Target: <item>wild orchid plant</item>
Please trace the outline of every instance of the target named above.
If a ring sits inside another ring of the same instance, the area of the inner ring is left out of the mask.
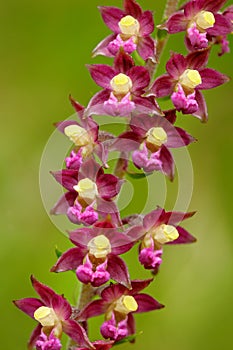
[[[142,292],[154,279],[131,280],[127,265],[121,256],[137,244],[139,245],[138,259],[142,266],[153,274],[157,273],[162,262],[163,246],[169,244],[192,243],[196,239],[180,225],[182,221],[193,216],[194,212],[166,211],[155,203],[154,210],[145,215],[135,213],[122,219],[117,200],[125,175],[146,176],[156,171],[161,172],[171,180],[174,178],[175,168],[171,149],[188,146],[195,139],[180,127],[174,126],[177,118],[177,111],[183,114],[191,114],[206,123],[208,117],[206,105],[201,90],[211,89],[228,81],[228,77],[207,66],[211,48],[216,44],[220,45],[220,56],[229,50],[227,35],[232,32],[233,5],[220,12],[226,0],[191,0],[177,10],[177,0],[167,0],[163,23],[157,26],[157,37],[153,39],[154,24],[152,12],[143,10],[135,0],[123,0],[123,9],[115,7],[105,6],[99,8],[103,20],[112,33],[94,48],[93,55],[102,55],[113,58],[113,65],[93,64],[88,66],[91,77],[102,89],[92,97],[87,107],[83,107],[71,97],[71,102],[77,114],[77,120],[67,120],[56,124],[57,129],[73,142],[73,148],[70,154],[65,160],[65,168],[51,173],[57,182],[65,188],[65,192],[52,209],[52,214],[65,214],[72,223],[80,226],[69,233],[69,239],[75,245],[59,256],[51,271],[58,272],[74,270],[82,286],[77,307],[72,307],[65,298],[32,277],[32,285],[39,297],[16,300],[15,305],[38,323],[29,340],[28,348],[40,350],[61,350],[61,338],[63,331],[69,338],[67,349],[79,350],[90,349],[106,350],[121,342],[134,341],[136,332],[134,314],[160,309],[165,307],[151,296]],[[186,57],[174,51],[166,64],[167,73],[154,79],[154,75],[169,34],[177,33],[185,30],[185,44],[188,51]],[[98,128],[98,115],[119,116],[126,119],[126,130],[118,136]],[[88,338],[88,319],[101,314],[105,315],[100,330],[104,340],[93,341]],[[120,155],[112,174],[108,165],[109,154],[114,151],[118,151]],[[174,107],[169,110],[162,110],[158,102],[160,97],[169,96]]]

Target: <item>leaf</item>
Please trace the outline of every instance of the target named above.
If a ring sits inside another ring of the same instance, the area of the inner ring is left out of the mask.
[[[62,253],[56,246],[55,249],[55,253],[58,259],[59,258],[61,258],[59,257],[63,254]]]
[[[152,174],[153,174],[153,172],[149,173],[141,173],[127,172],[126,174],[130,177],[134,179],[139,179],[144,178]]]

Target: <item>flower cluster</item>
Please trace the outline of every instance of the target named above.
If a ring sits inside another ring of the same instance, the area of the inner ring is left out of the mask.
[[[32,284],[39,298],[27,298],[14,301],[15,305],[38,323],[30,338],[28,348],[40,350],[60,350],[62,346],[61,339],[63,332],[70,338],[67,349],[82,350],[88,349],[107,350],[121,341],[133,341],[136,333],[134,314],[161,309],[163,305],[151,296],[142,292],[154,279],[132,280],[126,263],[121,256],[138,244],[138,263],[154,275],[159,271],[163,258],[164,245],[191,243],[195,241],[194,237],[180,225],[182,221],[193,216],[194,212],[167,211],[154,204],[154,210],[145,215],[134,213],[127,217],[122,217],[118,204],[118,198],[125,176],[136,175],[145,176],[156,171],[161,172],[172,181],[175,175],[175,167],[172,152],[173,148],[185,147],[196,140],[186,131],[176,125],[178,113],[196,116],[202,121],[207,121],[207,109],[202,90],[211,89],[229,81],[227,76],[207,66],[212,45],[218,43],[222,44],[222,53],[228,51],[226,35],[232,31],[233,10],[231,6],[223,12],[218,11],[226,1],[190,0],[179,10],[173,13],[158,28],[167,30],[169,34],[186,31],[185,42],[188,52],[186,56],[173,52],[166,64],[167,73],[153,79],[158,57],[157,48],[161,42],[152,38],[154,27],[152,12],[143,10],[135,0],[124,0],[123,9],[107,6],[100,7],[101,17],[112,33],[94,48],[93,56],[102,55],[113,58],[113,65],[97,64],[87,65],[92,78],[102,89],[93,96],[86,108],[70,97],[77,115],[76,119],[56,123],[57,129],[69,139],[73,148],[64,161],[64,169],[51,172],[56,181],[65,189],[64,193],[51,210],[54,215],[65,214],[70,221],[78,227],[68,232],[70,241],[74,246],[59,255],[51,271],[57,273],[73,270],[82,287],[79,304],[72,308],[66,299],[32,277]],[[98,123],[98,115],[118,116],[126,120],[126,130],[118,135],[100,129]],[[88,337],[87,319],[101,314],[105,315],[99,330],[104,340],[91,341]],[[168,110],[162,110],[157,99],[165,96],[169,97],[173,106]],[[115,151],[120,153],[115,169],[111,169],[109,162],[109,153]],[[136,64],[137,55],[144,61],[143,65]]]

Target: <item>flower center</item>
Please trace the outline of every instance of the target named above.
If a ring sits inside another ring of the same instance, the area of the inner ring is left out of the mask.
[[[193,89],[197,86],[202,83],[202,80],[200,75],[198,71],[196,70],[190,69],[186,69],[180,77],[179,81],[181,85],[185,88],[189,89]]]
[[[113,92],[117,95],[125,95],[129,92],[132,87],[132,82],[130,78],[126,75],[122,73],[119,73],[119,74],[113,77],[113,78],[110,82],[111,88],[112,86]]]
[[[170,225],[163,224],[157,227],[152,231],[152,235],[154,239],[155,240],[161,244],[166,244],[164,243],[170,242],[176,240],[179,236],[179,234],[177,230],[174,226]]]
[[[83,178],[85,179],[80,180],[77,185],[73,186],[74,190],[78,192],[79,196],[84,199],[93,201],[98,194],[98,191],[97,186],[93,181],[88,178]]]
[[[146,135],[147,135],[147,142],[148,142],[156,146],[160,146],[159,147],[163,144],[167,142],[167,134],[163,128],[161,127],[154,127],[150,129],[149,129]]]
[[[68,125],[64,130],[65,135],[68,136],[71,141],[75,143],[74,144],[80,147],[89,144],[91,141],[90,136],[85,129],[77,125]]]
[[[120,20],[118,24],[122,34],[133,36],[133,35],[137,35],[139,31],[140,25],[138,21],[138,20],[133,17],[129,15],[127,15]]]
[[[95,258],[106,258],[106,257],[111,251],[111,246],[110,242],[107,237],[103,235],[98,235],[100,236],[95,237],[89,241],[88,245],[89,253],[95,256]]]
[[[195,20],[197,24],[200,29],[204,29],[204,30],[214,26],[215,20],[215,18],[212,12],[207,11],[203,10],[198,13]]]
[[[54,327],[58,322],[59,321],[53,309],[48,307],[42,306],[41,305],[34,313],[34,317],[43,327],[47,326],[48,327]]]
[[[114,310],[120,313],[121,314],[127,315],[128,314],[131,312],[135,311],[138,309],[138,305],[136,301],[133,296],[122,296],[122,297],[118,299],[115,308],[114,306]]]

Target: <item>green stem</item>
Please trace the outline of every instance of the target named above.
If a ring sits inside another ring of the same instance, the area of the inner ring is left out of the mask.
[[[168,35],[166,32],[166,35],[161,37],[157,39],[156,48],[156,57],[155,62],[151,60],[148,60],[147,65],[147,67],[149,70],[151,78],[151,82],[152,81],[158,65],[160,61],[161,56],[166,45],[168,40]],[[162,20],[163,21],[165,20],[173,14],[176,10],[178,6],[179,0],[167,0]]]

